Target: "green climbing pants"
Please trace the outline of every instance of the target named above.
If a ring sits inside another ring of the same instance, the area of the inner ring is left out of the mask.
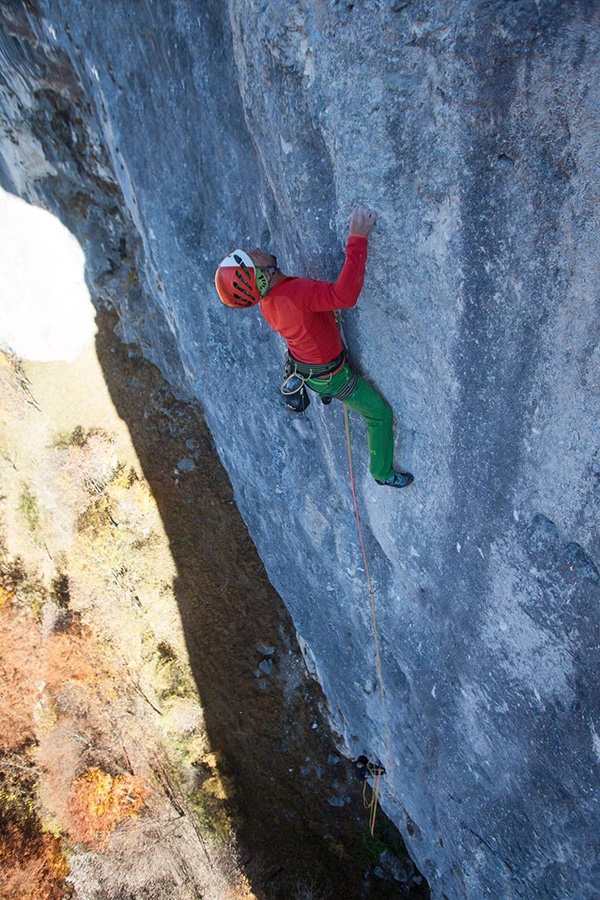
[[[390,407],[377,391],[345,363],[339,371],[334,374],[320,378],[307,378],[306,385],[320,395],[335,397],[340,391],[344,394],[343,388],[353,378],[357,378],[356,388],[342,401],[350,408],[361,414],[366,421],[368,446],[370,455],[370,473],[376,480],[385,481],[392,475],[393,469],[394,440],[393,435],[393,414]]]

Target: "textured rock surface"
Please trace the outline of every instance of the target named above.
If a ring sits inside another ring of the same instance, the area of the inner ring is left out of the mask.
[[[4,186],[57,212],[85,245],[93,293],[120,306],[123,335],[138,342],[175,385],[201,399],[253,539],[292,615],[329,699],[332,719],[350,754],[373,750],[391,770],[383,800],[437,897],[597,898],[600,888],[599,518],[599,285],[600,10],[593,0],[498,2],[279,0],[107,2],[32,0],[2,6],[0,104],[2,109],[0,175]],[[235,245],[260,243],[275,251],[288,272],[333,278],[341,264],[347,218],[355,201],[369,202],[381,215],[370,246],[367,282],[358,308],[345,316],[345,330],[355,361],[392,403],[398,420],[399,462],[415,473],[416,483],[406,493],[378,490],[368,478],[362,422],[352,422],[359,496],[378,608],[387,716],[382,716],[365,579],[349,492],[341,408],[313,403],[305,419],[288,418],[277,396],[282,345],[254,311],[237,314],[214,302],[214,262]]]

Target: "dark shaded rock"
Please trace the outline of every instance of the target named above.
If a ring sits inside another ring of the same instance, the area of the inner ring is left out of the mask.
[[[194,470],[195,466],[194,461],[190,458],[187,457],[182,459],[177,463],[177,467],[178,471],[183,472],[190,472]]]
[[[390,880],[390,875],[383,867],[378,865],[373,868],[373,873],[377,879],[384,880]]]
[[[389,851],[384,851],[380,857],[380,862],[383,869],[395,880],[402,883],[407,884],[412,880],[416,873],[414,867],[409,860],[401,860],[396,855]]]
[[[271,675],[274,667],[274,663],[272,659],[264,659],[259,663],[258,668],[264,675]]]

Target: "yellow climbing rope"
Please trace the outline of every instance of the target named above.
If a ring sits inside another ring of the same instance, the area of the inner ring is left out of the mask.
[[[375,601],[375,592],[372,584],[362,529],[356,491],[354,475],[348,411],[346,404],[342,402],[344,417],[351,489],[360,544],[364,562],[367,585],[369,591],[376,664],[382,708],[382,717],[384,725],[390,778],[395,791],[393,760],[391,750],[391,742],[387,717],[386,700],[382,669]],[[366,808],[370,809],[370,823],[371,835],[374,831],[381,777],[380,771],[375,777],[375,785],[371,802]],[[366,805],[365,795],[363,790],[363,801]]]
[[[373,776],[374,780],[374,786],[372,790],[371,800],[367,800],[367,788],[368,782],[365,780],[363,784],[363,808],[369,811],[369,826],[371,835],[374,835],[375,826],[378,803],[382,773],[379,767]]]

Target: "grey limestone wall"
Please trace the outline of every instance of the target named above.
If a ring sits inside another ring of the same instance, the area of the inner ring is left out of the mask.
[[[599,390],[600,4],[591,0],[347,0],[105,0],[32,0],[1,5],[0,176],[4,186],[58,212],[85,245],[94,295],[121,308],[123,337],[137,341],[179,389],[201,400],[246,522],[328,697],[333,725],[347,754],[375,752],[389,769],[382,800],[439,900],[519,897],[591,900],[600,896],[599,491]],[[379,694],[368,590],[351,500],[341,406],[313,402],[306,416],[294,420],[283,410],[278,389],[283,346],[255,311],[233,312],[216,302],[212,281],[216,262],[232,247],[263,244],[289,273],[333,279],[341,265],[348,217],[355,202],[369,203],[380,215],[370,243],[367,280],[358,307],[343,317],[352,359],[392,404],[397,420],[397,463],[415,473],[415,485],[401,493],[379,488],[368,477],[363,422],[350,417],[357,487],[378,616],[386,715]]]

